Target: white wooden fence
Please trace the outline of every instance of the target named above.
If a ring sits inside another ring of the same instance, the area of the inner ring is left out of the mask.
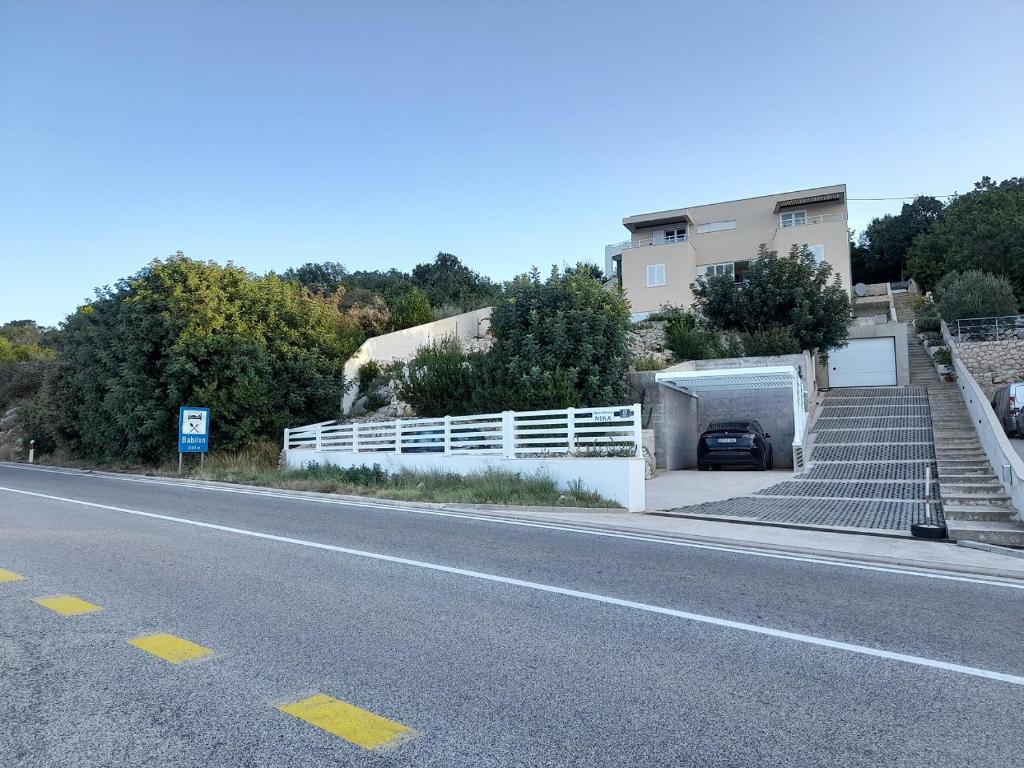
[[[494,455],[506,458],[534,457],[548,455],[599,456],[642,456],[641,409],[639,404],[625,406],[499,413],[376,422],[341,423],[330,421],[284,430],[284,445],[287,450],[333,451],[355,453],[432,453],[448,455]]]

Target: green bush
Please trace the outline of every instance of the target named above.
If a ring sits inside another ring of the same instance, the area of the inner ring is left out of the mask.
[[[800,344],[790,331],[784,328],[775,328],[764,331],[743,334],[741,340],[745,356],[751,357],[796,354],[800,352]]]
[[[359,326],[344,316],[333,298],[313,294],[276,276],[258,277],[238,267],[195,261],[180,255],[156,262],[104,291],[66,320],[56,361],[29,413],[33,439],[53,435],[59,447],[80,458],[131,463],[156,463],[174,452],[179,405],[209,406],[212,411],[211,445],[218,449],[237,449],[260,437],[279,439],[284,426],[314,422],[338,415],[338,404],[345,387],[343,365],[364,338]]]
[[[679,361],[711,359],[721,357],[722,349],[716,334],[708,330],[690,325],[688,321],[675,321],[668,324],[665,331],[666,337],[666,346]]]
[[[367,411],[374,411],[384,407],[389,404],[390,401],[384,397],[379,389],[375,389],[366,394],[367,400],[366,405]]]
[[[933,361],[938,364],[945,365],[952,365],[952,356],[950,350],[944,347],[937,350],[932,357]]]
[[[941,325],[939,315],[919,315],[915,316],[914,325],[918,333],[931,333],[940,331]]]
[[[935,300],[942,318],[951,323],[959,319],[1016,315],[1018,306],[1012,285],[1006,278],[977,270],[970,270],[963,272],[950,272],[939,281],[934,290]]]
[[[635,371],[654,371],[661,370],[667,367],[667,362],[660,357],[652,356],[642,356],[634,360],[633,367]]]
[[[395,298],[389,306],[393,330],[400,330],[435,321],[434,313],[426,294],[420,288],[410,288]]]
[[[418,415],[425,417],[434,417],[448,415],[463,415],[471,412],[474,389],[477,384],[472,365],[475,357],[466,353],[457,339],[448,336],[420,349],[414,358],[402,369],[395,369],[395,379],[397,383],[399,396],[413,408]]]
[[[818,263],[813,253],[805,246],[794,245],[788,255],[782,256],[761,244],[757,259],[753,260],[738,284],[731,276],[714,276],[702,278],[693,284],[694,306],[714,329],[750,334],[767,332],[779,328],[788,329],[798,343],[798,348],[825,353],[845,343],[852,312],[849,293],[828,263]]]
[[[358,368],[357,375],[358,393],[368,393],[370,388],[375,380],[381,376],[382,370],[380,364],[373,360],[369,360]]]

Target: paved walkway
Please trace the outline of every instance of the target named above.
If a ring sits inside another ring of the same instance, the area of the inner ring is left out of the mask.
[[[757,471],[749,470],[730,470],[703,472],[695,470],[665,471],[646,483],[647,512],[671,510],[682,506],[696,505],[726,500],[738,495],[751,494],[793,478],[793,473],[788,470]]]

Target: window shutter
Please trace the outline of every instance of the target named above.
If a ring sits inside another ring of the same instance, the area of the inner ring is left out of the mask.
[[[663,244],[665,241],[665,230],[655,230],[652,235],[652,241],[655,245],[659,244]]]

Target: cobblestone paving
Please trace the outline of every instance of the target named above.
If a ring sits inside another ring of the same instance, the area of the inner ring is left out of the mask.
[[[943,521],[937,484],[933,484],[927,505],[924,499],[924,479],[927,468],[934,479],[936,472],[927,389],[923,387],[850,388],[827,393],[811,434],[808,471],[750,496],[680,508],[673,511],[719,517],[742,517],[768,522],[813,526],[844,527],[908,531],[913,522]]]

